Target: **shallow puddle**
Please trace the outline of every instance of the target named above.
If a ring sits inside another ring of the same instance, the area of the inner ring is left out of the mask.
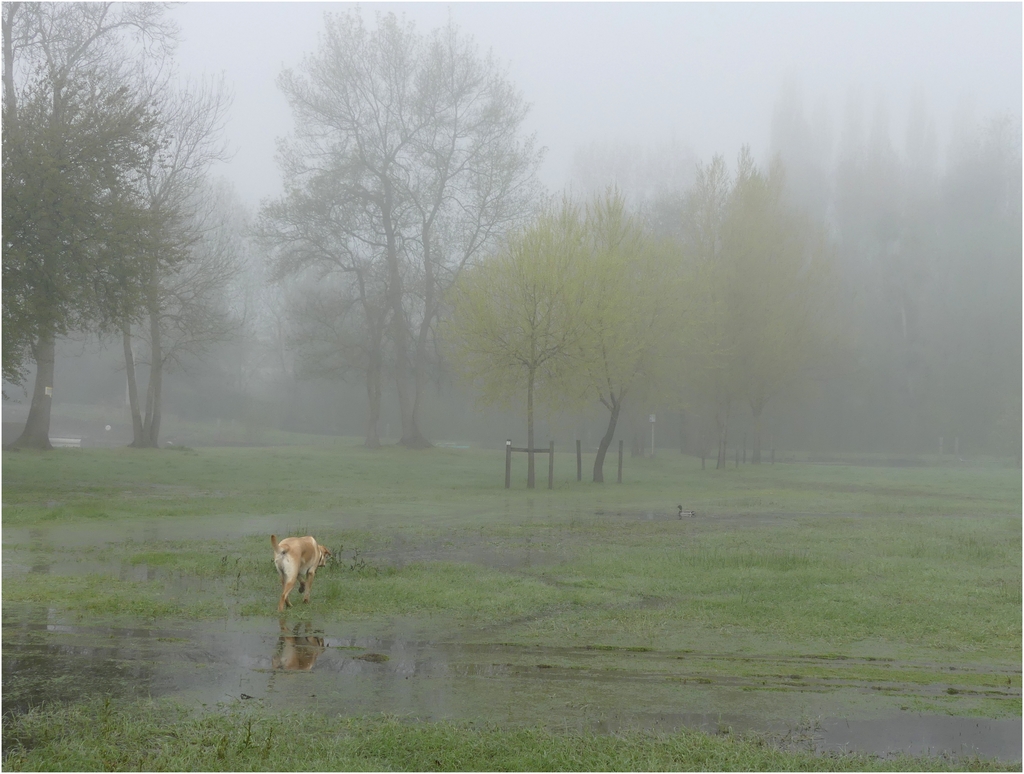
[[[870,684],[838,680],[793,680],[794,659],[787,660],[776,679],[705,676],[704,663],[735,657],[710,654],[611,651],[603,648],[553,648],[487,643],[435,642],[413,625],[381,634],[354,626],[323,630],[312,621],[239,619],[212,624],[130,628],[71,625],[45,610],[11,612],[5,607],[3,627],[3,711],[16,712],[49,701],[73,701],[97,695],[171,697],[200,708],[223,702],[256,702],[273,709],[305,708],[352,715],[387,713],[426,720],[457,719],[536,724],[609,733],[632,727],[669,732],[684,727],[715,733],[754,731],[770,734],[785,744],[819,750],[853,750],[882,754],[898,752],[972,754],[1014,761],[1021,759],[1021,722],[904,713]],[[941,686],[902,687],[919,695],[941,690]],[[1019,689],[1007,689],[1007,695],[1021,696]]]

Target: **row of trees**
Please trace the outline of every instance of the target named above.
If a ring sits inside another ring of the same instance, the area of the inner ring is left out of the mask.
[[[628,410],[682,409],[692,442],[722,464],[738,418],[747,423],[758,462],[764,418],[809,383],[821,384],[816,406],[839,429],[831,445],[861,448],[943,435],[981,446],[1002,430],[1020,443],[1020,121],[996,121],[982,132],[958,131],[944,171],[938,171],[933,124],[920,100],[913,103],[905,154],[893,151],[881,108],[867,133],[856,101],[851,102],[837,151],[803,115],[798,93],[786,87],[772,123],[773,165],[759,169],[744,149],[731,172],[720,156],[703,165],[671,146],[598,169],[602,148],[588,153],[591,189],[613,172],[633,188],[547,202],[535,178],[542,153],[523,129],[528,107],[502,68],[451,25],[424,35],[389,14],[368,29],[358,11],[327,17],[319,49],[278,81],[294,112],[296,131],[279,146],[285,193],[263,205],[252,223],[227,190],[209,184],[209,168],[227,155],[219,137],[229,100],[218,84],[174,85],[173,32],[158,4],[7,4],[3,7],[3,375],[18,384],[31,360],[37,365],[31,412],[19,445],[47,446],[55,340],[76,332],[99,332],[123,348],[135,446],[158,445],[164,370],[215,350],[225,382],[242,391],[277,375],[281,395],[294,394],[300,377],[358,377],[366,384],[366,445],[378,446],[385,386],[394,384],[405,446],[426,446],[420,415],[426,386],[452,363],[490,402],[525,403],[530,449],[535,410],[595,405],[608,413],[593,478],[602,481],[602,461]],[[258,339],[266,345],[263,359],[248,356]]]
[[[821,399],[828,418],[822,443],[834,448],[873,447],[937,451],[942,437],[949,452],[959,438],[959,450],[1012,452],[1019,458],[1021,446],[1021,129],[1019,116],[977,117],[966,100],[954,114],[945,148],[939,145],[937,121],[922,90],[913,93],[906,107],[905,135],[893,137],[894,116],[881,96],[870,105],[858,90],[851,90],[834,133],[824,118],[810,118],[798,81],[790,81],[779,96],[772,124],[771,147],[791,172],[787,198],[829,224],[836,247],[845,317],[857,344],[846,369],[826,385]]]
[[[218,136],[229,102],[223,87],[205,83],[176,87],[171,57],[175,33],[159,4],[13,3],[3,6],[3,375],[6,382],[21,383],[29,360],[35,361],[35,381],[27,424],[14,446],[48,448],[56,339],[74,332],[98,332],[122,337],[135,446],[157,446],[160,425],[163,369],[187,351],[197,351],[230,333],[232,325],[223,293],[238,265],[237,245],[230,239],[230,198],[208,185],[209,165],[225,156]],[[144,404],[139,395],[134,342],[143,339],[148,379]]]
[[[596,400],[610,412],[595,460],[593,481],[603,482],[603,464],[627,397],[647,407],[669,406],[715,422],[718,466],[724,466],[729,414],[738,402],[746,402],[754,419],[754,463],[760,462],[759,420],[766,405],[788,389],[828,368],[841,345],[835,307],[836,288],[832,252],[821,229],[803,219],[784,201],[781,167],[760,171],[745,148],[731,178],[721,157],[698,169],[697,182],[673,214],[676,238],[655,239],[639,216],[629,213],[623,195],[611,190],[580,207],[568,199],[550,208],[523,231],[511,235],[497,255],[469,269],[452,290],[452,312],[444,329],[453,359],[487,401],[516,405],[525,397],[528,446],[532,451],[535,396],[541,393],[547,402],[569,406]],[[528,485],[533,485],[533,459],[530,453]]]

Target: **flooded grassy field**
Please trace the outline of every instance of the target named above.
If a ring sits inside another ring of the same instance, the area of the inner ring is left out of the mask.
[[[144,459],[91,451],[52,456],[4,456],[3,605],[3,692],[6,753],[28,754],[22,726],[37,708],[86,706],[99,696],[127,709],[144,700],[172,701],[201,714],[240,710],[267,719],[309,711],[325,718],[394,716],[410,723],[488,723],[497,728],[542,728],[557,734],[673,734],[695,730],[723,739],[754,734],[785,750],[978,757],[1012,766],[1021,759],[1021,531],[1018,471],[973,472],[1004,487],[982,488],[967,470],[943,479],[944,500],[956,508],[924,507],[932,471],[786,470],[704,476],[683,460],[652,462],[632,487],[595,487],[571,481],[550,493],[492,489],[479,453],[429,452],[402,482],[387,457],[358,450],[295,453],[306,467],[280,452],[206,450],[190,455],[153,454]],[[275,613],[280,586],[271,561],[269,534],[314,534],[335,556],[317,575],[310,604]],[[789,510],[815,481],[836,494],[819,513]],[[877,507],[852,510],[840,494],[851,487]],[[251,503],[287,500],[294,506],[272,513]],[[282,476],[263,475],[268,456],[276,456]],[[696,514],[679,519],[678,500]]]

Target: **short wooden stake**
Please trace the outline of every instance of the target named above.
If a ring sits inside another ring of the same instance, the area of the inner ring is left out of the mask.
[[[507,439],[506,444],[505,475],[505,488],[509,490],[511,479],[511,458],[512,454],[511,439]]]

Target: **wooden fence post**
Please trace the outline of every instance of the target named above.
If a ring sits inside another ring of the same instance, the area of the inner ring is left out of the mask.
[[[554,441],[550,441],[549,456],[549,490],[553,488],[553,479],[554,457]]]
[[[511,479],[511,458],[512,454],[511,449],[511,439],[507,439],[506,444],[505,475],[505,488],[509,490]]]
[[[617,483],[622,483],[623,455],[623,440],[620,439],[619,443],[618,452],[618,470]]]

